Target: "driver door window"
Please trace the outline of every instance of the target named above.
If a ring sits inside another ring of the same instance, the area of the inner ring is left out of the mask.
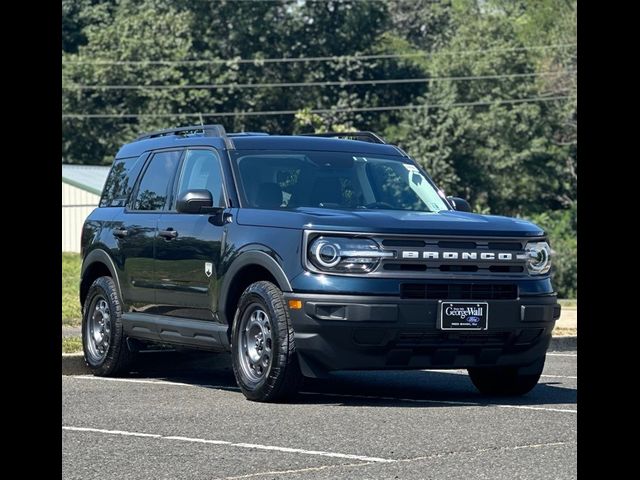
[[[217,154],[210,150],[199,149],[187,150],[178,184],[178,198],[188,190],[201,189],[207,189],[212,195],[214,207],[222,207],[226,206],[221,168],[220,162]]]

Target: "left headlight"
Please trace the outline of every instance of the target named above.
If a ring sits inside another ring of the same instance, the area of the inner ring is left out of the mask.
[[[549,272],[551,265],[551,260],[552,252],[549,244],[545,241],[541,242],[531,242],[526,245],[527,259],[527,265],[528,273],[532,275],[540,275]]]
[[[312,241],[309,245],[307,254],[310,262],[316,269],[330,273],[368,273],[375,269],[382,258],[395,256],[393,252],[382,251],[377,243],[371,239],[349,238],[321,236]]]

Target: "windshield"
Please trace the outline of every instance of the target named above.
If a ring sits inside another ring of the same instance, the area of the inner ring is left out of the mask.
[[[277,209],[294,209],[303,207],[356,210],[361,209],[380,209],[431,212],[449,209],[440,191],[413,164],[404,162],[397,157],[362,155],[345,152],[295,151],[278,152],[272,151],[235,151],[232,155],[235,160],[245,206],[254,208]]]

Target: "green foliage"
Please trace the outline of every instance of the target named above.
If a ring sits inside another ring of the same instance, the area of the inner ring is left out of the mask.
[[[324,117],[316,113],[312,113],[310,108],[300,109],[295,115],[294,120],[294,133],[323,133],[331,131],[338,132],[347,132],[354,129],[348,125],[337,123],[331,123],[330,118]]]
[[[80,337],[74,337],[64,337],[62,340],[62,353],[77,353],[82,351],[82,341]]]
[[[553,263],[553,284],[561,298],[577,298],[577,207],[569,209],[542,213],[528,218],[546,231],[549,237],[550,244],[554,252]]]
[[[452,31],[452,2],[448,0],[437,1],[429,0],[387,0],[388,10],[391,17],[391,31],[394,35],[404,39],[416,47],[425,50],[434,50],[442,46]]]
[[[79,300],[79,289],[81,260],[79,255],[74,253],[62,253],[62,321],[63,325],[80,325],[81,317],[81,310]]]
[[[520,103],[498,103],[518,99],[539,98],[542,94],[535,78],[535,59],[519,39],[510,19],[502,14],[478,15],[472,8],[458,13],[456,20],[458,24],[455,35],[431,62],[430,72],[434,77],[489,76],[499,73],[521,75],[517,77],[467,82],[434,82],[427,93],[416,101],[424,107],[406,114],[398,129],[387,131],[388,135],[402,144],[434,177],[437,182],[449,193],[466,197],[478,211],[512,215],[560,208],[566,205],[565,199],[575,200],[575,190],[570,172],[564,170],[565,160],[570,154],[569,148],[554,141],[558,124],[559,110],[551,103],[538,102]],[[483,55],[460,55],[455,52],[485,50]],[[482,101],[489,105],[460,106]]]
[[[263,58],[360,55],[395,52],[386,50],[389,45],[379,41],[388,30],[389,16],[384,2],[337,1],[315,2],[243,2],[233,1],[207,2],[147,0],[122,0],[112,10],[103,5],[88,7],[96,21],[79,30],[86,41],[75,41],[74,48],[63,52],[63,112],[79,114],[164,114],[168,117],[118,118],[63,118],[63,158],[70,163],[109,164],[120,144],[145,130],[199,122],[201,118],[186,118],[178,113],[195,113],[317,109],[335,109],[318,115],[318,121],[324,126],[343,125],[347,128],[380,124],[379,130],[399,119],[399,111],[380,114],[376,112],[340,112],[339,109],[407,104],[425,88],[423,84],[407,84],[400,88],[384,85],[373,88],[369,85],[336,85],[299,88],[139,89],[118,90],[108,89],[79,90],[68,87],[80,85],[173,85],[342,81],[421,76],[419,65],[399,59],[368,60],[346,59],[324,62],[264,63]],[[222,121],[229,131],[292,132],[301,125],[291,114],[259,117],[237,115],[230,118],[205,117],[209,124]],[[153,61],[191,60],[229,60],[211,64],[144,64],[108,65],[96,63],[76,63],[96,60]],[[256,58],[254,63],[238,63],[237,58]],[[74,16],[73,26],[84,25]]]

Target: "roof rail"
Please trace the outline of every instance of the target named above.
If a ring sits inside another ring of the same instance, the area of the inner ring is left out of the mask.
[[[386,142],[381,137],[374,133],[369,131],[355,131],[351,132],[328,132],[324,133],[302,134],[300,135],[307,136],[326,137],[351,139],[356,140],[363,141],[371,143],[386,144]]]
[[[134,141],[139,141],[154,138],[173,135],[185,135],[189,133],[202,131],[205,137],[219,137],[223,139],[227,148],[231,150],[235,148],[232,141],[227,135],[223,126],[219,124],[210,124],[208,125],[199,125],[180,127],[161,130],[145,133],[137,137]]]
[[[271,135],[269,133],[261,132],[232,132],[226,134],[230,137],[253,136],[267,136]]]

